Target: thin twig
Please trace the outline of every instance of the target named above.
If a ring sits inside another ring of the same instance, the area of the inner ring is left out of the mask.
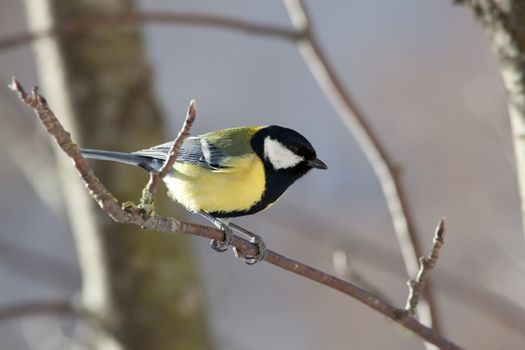
[[[146,214],[151,214],[153,211],[153,207],[156,190],[164,177],[169,173],[175,163],[181,147],[184,141],[189,135],[190,129],[196,117],[196,110],[195,101],[191,99],[187,112],[185,120],[182,127],[174,141],[168,153],[167,158],[164,163],[159,172],[150,172],[149,180],[143,191],[139,206],[144,210]]]
[[[172,168],[177,158],[179,152],[184,140],[189,136],[189,132],[195,119],[196,115],[196,109],[195,100],[191,100],[188,108],[186,117],[182,127],[174,142],[169,151],[167,159],[162,167],[159,172],[159,180],[162,180],[169,172]]]
[[[312,29],[311,18],[301,0],[284,0],[292,23],[298,31],[306,32],[306,37],[298,41],[300,51],[305,62],[325,94],[343,122],[353,135],[372,167],[377,177],[383,192],[388,207],[409,279],[416,275],[418,270],[418,257],[422,255],[420,246],[409,211],[405,193],[393,165],[385,150],[369,125],[364,115],[342,83],[321,47]],[[420,303],[418,310],[418,317],[424,323],[438,330],[437,314],[431,288],[426,288],[425,293],[426,301]]]
[[[79,18],[64,21],[47,30],[32,32],[25,32],[16,34],[0,39],[0,50],[14,48],[31,42],[38,39],[54,36],[63,36],[89,32],[100,28],[127,25],[131,25],[139,23],[152,23],[219,28],[248,33],[253,35],[270,36],[294,41],[302,37],[304,33],[284,27],[275,25],[259,24],[247,21],[221,16],[200,14],[184,13],[148,12],[128,12],[96,17]]]
[[[411,280],[407,283],[409,287],[409,293],[405,309],[410,316],[414,315],[422,292],[426,285],[429,272],[433,269],[438,260],[440,251],[444,243],[445,227],[445,223],[444,219],[441,219],[435,231],[431,253],[428,257],[421,257],[419,260],[420,265],[416,280]]]
[[[21,101],[33,109],[50,134],[54,137],[60,147],[67,155],[73,159],[75,166],[89,191],[98,204],[111,218],[120,223],[130,223],[146,228],[168,233],[184,233],[219,240],[223,238],[223,231],[214,228],[180,221],[174,218],[145,215],[140,209],[135,207],[121,208],[118,202],[96,177],[81,154],[77,145],[73,143],[69,133],[65,131],[43,97],[34,88],[31,95],[27,94],[19,82],[14,77],[9,87],[17,93]],[[265,261],[278,267],[341,292],[359,301],[402,325],[427,341],[443,349],[459,349],[461,348],[432,329],[422,324],[412,317],[400,320],[405,311],[389,305],[379,298],[353,284],[272,251],[268,250]],[[234,234],[231,244],[245,255],[252,255],[257,252],[258,246]]]

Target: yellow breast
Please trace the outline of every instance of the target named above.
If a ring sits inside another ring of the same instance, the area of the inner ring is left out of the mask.
[[[225,165],[227,169],[213,170],[207,169],[194,164],[184,163],[176,163],[173,172],[168,176],[164,180],[169,190],[169,196],[183,205],[190,211],[204,211],[209,213],[218,212],[233,212],[247,210],[260,200],[265,190],[265,177],[263,164],[257,155],[253,154],[233,159]]]

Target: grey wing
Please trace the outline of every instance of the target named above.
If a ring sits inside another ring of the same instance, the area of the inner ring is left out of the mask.
[[[203,137],[195,136],[197,137],[189,137],[183,142],[177,158],[177,162],[190,163],[214,170],[224,168],[221,164],[221,160],[227,156],[225,153],[210,143]],[[157,159],[166,160],[173,143],[173,141],[142,150],[133,153],[138,155],[145,156]]]

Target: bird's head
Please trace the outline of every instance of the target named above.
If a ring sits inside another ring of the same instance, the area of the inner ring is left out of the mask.
[[[316,152],[313,147],[307,139],[297,132],[291,129],[273,125],[261,129],[255,133],[252,139],[252,147],[262,160],[269,171],[282,171],[296,173],[300,177],[313,168],[320,169],[327,169],[326,164],[317,158]]]

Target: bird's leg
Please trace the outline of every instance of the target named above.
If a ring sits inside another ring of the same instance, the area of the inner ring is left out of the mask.
[[[230,223],[225,220],[219,219],[205,212],[199,212],[199,214],[212,223],[224,233],[224,241],[218,241],[214,239],[210,241],[210,245],[216,252],[223,252],[227,250],[231,242],[233,236],[232,229],[233,228],[237,231],[249,237],[251,243],[256,244],[258,248],[258,253],[254,256],[243,254],[234,247],[232,248],[236,257],[238,258],[242,258],[246,264],[253,265],[260,261],[264,260],[266,257],[267,249],[265,244],[261,237],[250,231],[245,229],[244,228],[233,223]]]
[[[247,265],[253,265],[260,261],[264,260],[266,258],[267,250],[266,246],[264,242],[260,236],[233,223],[228,224],[237,231],[249,237],[250,238],[250,242],[256,244],[258,248],[258,253],[254,256],[244,255],[234,247],[232,248],[234,253],[237,258],[242,258]]]
[[[218,252],[225,252],[230,244],[232,239],[233,233],[227,222],[224,221],[212,216],[205,212],[199,212],[199,214],[211,222],[219,229],[224,232],[224,239],[222,242],[214,239],[211,240],[210,243],[211,248]]]

